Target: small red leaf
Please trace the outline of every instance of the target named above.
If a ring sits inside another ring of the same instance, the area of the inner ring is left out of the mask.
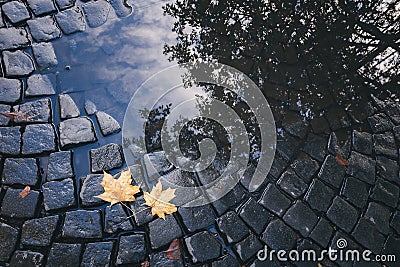
[[[31,187],[27,186],[19,193],[19,195],[21,198],[25,198],[26,196],[30,194],[30,188]]]
[[[351,164],[339,154],[337,154],[336,157],[337,162],[341,165],[342,165],[347,167]]]
[[[166,255],[168,259],[173,260],[177,260],[181,258],[182,252],[182,245],[179,239],[176,239],[172,241],[167,251],[166,250]]]

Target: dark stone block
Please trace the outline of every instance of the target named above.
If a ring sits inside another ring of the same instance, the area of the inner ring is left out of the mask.
[[[13,52],[7,51],[3,51],[2,56],[3,54],[3,59],[5,76],[8,77],[22,77],[30,75],[35,69],[34,66],[32,59],[28,54],[20,50],[17,50]]]
[[[388,133],[378,134],[374,134],[373,137],[374,143],[374,147],[376,155],[383,155],[397,160],[398,156],[398,154],[394,136],[391,132],[386,132]]]
[[[171,215],[166,215],[165,219],[157,219],[153,221],[148,224],[149,230],[150,240],[152,248],[155,249],[166,245],[173,241],[173,240],[182,236],[182,231],[174,217]]]
[[[94,28],[98,27],[102,25],[107,21],[109,13],[111,6],[108,2],[103,0],[98,0],[100,1],[86,3],[82,6],[89,26],[93,28]]]
[[[22,228],[22,232],[21,243],[25,245],[40,246],[48,246],[51,244],[51,240],[53,236],[57,226],[59,220],[59,216],[51,216],[47,217],[25,221]]]
[[[216,217],[212,208],[211,205],[207,204],[208,205],[193,207],[179,207],[178,211],[186,227],[190,232],[194,232],[198,230],[209,226],[214,224],[215,220]]]
[[[35,215],[35,213],[39,199],[39,192],[31,189],[30,193],[25,198],[21,198],[19,194],[23,189],[17,189],[7,188],[6,192],[2,201],[1,212],[2,215],[15,218],[33,218]]]
[[[121,167],[123,165],[123,161],[122,150],[120,146],[116,144],[113,143],[106,145],[96,149],[92,149],[90,150],[91,172],[99,172],[104,170],[107,171],[117,168]]]
[[[16,251],[15,251],[10,261],[10,266],[17,267],[31,267],[42,266],[44,257],[41,253],[37,252],[33,252],[28,250],[26,251],[18,250]]]
[[[278,139],[277,141],[276,150],[280,156],[289,161],[291,161],[298,152],[300,144],[298,140],[296,138],[289,136],[291,135],[286,135],[284,139]]]
[[[267,225],[267,224],[275,217],[255,201],[251,198],[249,198],[249,200],[245,202],[241,208],[240,208],[238,213],[241,218],[255,233],[260,234],[261,234],[264,229],[265,229]]]
[[[314,160],[306,154],[305,153],[301,153],[297,158],[291,165],[292,168],[296,173],[299,176],[307,183],[309,183],[314,175],[317,171],[319,169],[319,165],[317,161]]]
[[[32,45],[32,48],[35,59],[38,66],[39,70],[46,70],[56,68],[58,64],[58,61],[55,54],[54,49],[51,43],[42,42],[42,43]],[[51,30],[55,31],[55,28]],[[56,29],[60,32],[58,28]]]
[[[62,230],[62,236],[68,238],[102,238],[101,213],[97,210],[86,211],[84,210],[77,210],[75,211],[66,212],[64,224]]]
[[[58,97],[59,104],[60,110],[60,118],[63,119],[67,119],[72,118],[79,117],[80,113],[80,112],[74,101],[69,94],[60,94]]]
[[[27,0],[29,6],[33,12],[36,16],[42,15],[56,11],[56,9],[52,1],[50,0]]]
[[[303,151],[309,155],[313,158],[321,162],[323,161],[326,154],[327,140],[324,138],[320,136],[312,134],[308,134],[307,140],[303,149]]]
[[[296,201],[296,203],[288,209],[283,218],[284,221],[290,226],[299,231],[302,236],[307,237],[316,224],[318,220],[317,215],[306,205],[300,201]]]
[[[96,113],[97,109],[96,105],[91,101],[90,100],[86,100],[84,105],[85,111],[87,115],[92,115]]]
[[[350,250],[354,250],[361,251],[362,253],[360,245],[354,241],[352,237],[340,231],[337,231],[331,241],[330,246],[332,249],[339,250],[338,243],[342,245],[346,243],[342,241],[344,240],[343,239],[346,241],[347,245],[342,250],[346,251]],[[340,259],[336,259],[335,263],[342,267],[353,267],[353,263],[350,261],[340,261]]]
[[[95,142],[97,139],[94,128],[93,123],[89,118],[85,117],[81,117],[77,118],[74,118],[63,121],[59,124],[60,140],[61,148],[65,148],[82,145]]]
[[[182,267],[184,266],[182,260],[182,259],[173,260],[168,258],[167,257],[165,252],[160,252],[156,253],[150,254],[150,266],[153,267]]]
[[[398,263],[398,259],[400,258],[400,250],[398,249],[400,246],[400,239],[393,236],[389,236],[385,244],[383,251],[384,254],[389,255],[394,255],[397,261],[393,262],[386,261],[387,266],[392,267],[397,267]]]
[[[372,135],[366,132],[359,132],[355,130],[353,130],[352,137],[352,143],[353,149],[357,151],[358,152],[369,155],[373,154],[372,153],[372,147],[373,149],[372,142]]]
[[[381,113],[377,114],[376,114],[368,118],[368,122],[374,134],[375,133],[380,133],[391,130],[393,126],[393,125],[390,120],[385,114]]]
[[[400,191],[398,186],[391,183],[383,179],[379,178],[375,184],[370,197],[375,200],[378,201],[382,202],[391,207],[396,207],[398,202],[399,198]]]
[[[0,102],[4,103],[11,104],[18,102],[21,98],[22,84],[20,80],[18,79],[9,79],[1,77],[0,78]]]
[[[325,118],[326,117],[319,117],[311,120],[311,125],[312,129],[315,134],[329,134],[330,132],[330,128],[329,124]]]
[[[267,227],[263,234],[261,239],[271,248],[275,250],[288,250],[292,249],[295,245],[298,238],[298,236],[294,230],[288,226],[282,221],[278,219],[271,222]]]
[[[134,211],[133,216],[136,225],[140,226],[149,222],[152,221],[153,217],[151,211],[145,203],[145,201],[142,196],[138,196],[135,201],[129,204],[132,210]]]
[[[327,248],[328,245],[330,240],[333,233],[333,228],[326,219],[322,218],[318,221],[318,222],[314,229],[312,231],[310,235],[310,238],[317,242],[320,245],[324,248]]]
[[[27,31],[23,28],[18,28],[11,27],[7,28],[0,28],[0,50],[5,50],[16,49],[26,47],[30,45],[30,40],[29,42]]]
[[[0,152],[1,154],[18,155],[20,152],[21,140],[21,136],[20,127],[0,127]]]
[[[322,180],[337,188],[339,188],[343,180],[346,171],[346,167],[342,165],[340,165],[334,156],[330,155],[328,155],[325,159],[323,164],[318,174],[318,177]]]
[[[123,0],[111,0],[110,3],[113,8],[115,12],[118,17],[126,17],[130,15],[132,13],[133,9],[132,7],[127,5]]]
[[[123,208],[121,204],[116,204],[112,206],[107,206],[105,209],[105,222],[104,231],[108,233],[114,233],[118,231],[120,229],[125,231],[132,230],[133,228],[128,216]]]
[[[2,180],[3,184],[7,184],[9,185],[14,184],[29,185],[33,186],[37,183],[39,179],[38,164],[36,159],[32,158],[8,158],[5,159],[3,171],[2,176]]]
[[[368,198],[368,185],[363,182],[362,182],[355,178],[351,177],[347,177],[341,191],[341,195],[350,203],[354,205],[359,208],[360,208],[364,207],[367,202]]]
[[[361,218],[355,228],[352,235],[358,242],[375,253],[380,253],[382,249],[384,244],[385,238],[367,219]]]
[[[285,171],[280,178],[277,183],[281,189],[285,191],[288,194],[295,198],[297,198],[304,194],[307,189],[308,185],[298,176],[296,175],[294,171],[289,169],[289,170]]]
[[[398,234],[400,234],[400,211],[397,210],[394,215],[392,220],[391,221],[390,226],[394,229],[395,229]]]
[[[192,261],[195,263],[201,262],[205,262],[209,260],[218,258],[221,254],[221,249],[222,247],[219,241],[210,233],[206,231],[204,231],[185,238],[185,242],[189,252],[192,257]]]
[[[341,198],[339,197],[335,197],[335,198],[327,213],[327,217],[336,225],[342,229],[347,232],[350,232],[353,228],[357,221],[358,217],[358,213],[356,209],[347,202]]]
[[[18,1],[12,1],[6,3],[2,5],[2,8],[3,12],[8,19],[14,24],[22,22],[30,18],[30,14],[26,7],[22,2]]]
[[[43,98],[41,99],[24,103],[18,106],[14,106],[14,110],[18,110],[18,112],[24,114],[23,116],[17,116],[14,121],[17,123],[44,123],[51,122],[52,118],[51,111],[51,100],[48,98]]]
[[[236,207],[244,200],[246,196],[246,192],[244,190],[240,185],[236,185],[234,188],[225,195],[219,199],[213,202],[212,203],[212,204],[217,212],[218,215],[221,215],[230,209]]]
[[[224,256],[219,260],[211,262],[211,267],[223,267],[227,266],[234,267],[239,267],[241,266],[236,258],[236,257],[233,256],[229,254],[228,254]],[[202,266],[205,267],[205,266],[206,265]]]
[[[378,176],[387,180],[393,182],[397,184],[400,184],[399,171],[399,167],[397,161],[392,160],[382,156],[378,156],[377,158],[376,171]]]
[[[121,128],[119,123],[110,115],[106,113],[101,111],[97,111],[96,114],[96,118],[99,125],[100,130],[103,136],[107,136],[120,131]]]
[[[373,159],[359,153],[353,151],[351,154],[349,161],[350,164],[347,173],[354,177],[355,177],[372,185],[375,181],[375,167],[376,163]]]
[[[168,160],[165,155],[165,151],[159,151],[148,154],[147,153],[144,157],[144,164],[150,181],[155,181],[159,176],[167,173],[167,172],[172,170],[173,166]],[[199,175],[200,177],[200,172]]]
[[[76,2],[76,0],[55,0],[56,3],[60,10],[64,10],[66,9],[74,6]]]
[[[219,229],[226,237],[228,242],[230,243],[234,243],[238,242],[243,239],[249,234],[249,230],[245,224],[238,216],[235,212],[231,211],[225,214],[219,218],[217,220],[217,224]]]
[[[269,173],[271,175],[276,179],[278,179],[281,175],[285,169],[288,164],[285,159],[276,154]]]
[[[55,94],[55,90],[53,85],[52,80],[54,80],[54,76],[49,74],[45,75],[38,74],[34,74],[34,75],[29,76],[27,80],[27,87],[25,91],[25,96],[29,97],[42,96],[49,95],[53,95]]]
[[[119,247],[118,254],[116,258],[116,264],[119,265],[133,264],[143,262],[146,256],[146,247],[145,236],[142,234],[135,234],[133,235],[125,236],[121,236],[119,242]]]
[[[259,241],[257,237],[252,234],[246,238],[238,243],[234,246],[235,251],[237,252],[242,261],[246,261],[252,257],[257,254],[257,252],[263,248],[263,244]]]
[[[27,125],[24,132],[22,136],[22,154],[26,155],[46,153],[56,151],[56,139],[55,130],[52,124],[36,124],[34,125]]]
[[[7,224],[0,222],[0,261],[7,262],[12,254],[17,244],[18,240],[19,233],[18,230]]]
[[[29,28],[33,38],[34,38],[36,42],[50,41],[60,37],[61,36],[61,32],[52,16],[47,16],[45,17],[37,18],[30,20],[27,21]]]
[[[47,169],[47,181],[59,180],[74,177],[73,165],[72,164],[72,152],[70,151],[61,151],[63,152],[59,152],[51,153],[50,155],[48,164]]]
[[[294,112],[291,111],[286,113],[285,117],[283,118],[282,125],[285,130],[286,131],[290,134],[294,136],[298,137],[302,139],[305,137],[308,131],[308,122],[304,120],[301,116]]]
[[[314,179],[310,186],[310,187],[305,196],[305,200],[311,207],[313,209],[320,211],[326,212],[335,194],[334,194],[333,190],[324,184],[324,183],[317,179]]]
[[[54,210],[71,207],[76,205],[75,192],[74,184],[72,179],[68,178],[61,181],[54,181],[46,182],[42,187],[43,191],[44,205],[46,211]]]
[[[104,204],[104,201],[96,196],[101,195],[104,191],[104,189],[101,183],[103,179],[103,174],[90,174],[80,179],[81,186],[80,195],[81,202],[83,206],[92,206],[97,205]]]
[[[52,247],[51,247],[47,261],[47,263],[46,267],[54,267],[67,266],[64,264],[68,263],[67,267],[68,266],[79,266],[81,252],[82,248],[82,244],[73,244],[57,243],[53,243]]]
[[[62,31],[66,34],[70,34],[78,32],[81,32],[86,30],[86,23],[82,12],[80,8],[78,7],[72,7],[72,8],[62,11],[55,15],[56,20],[58,24]],[[66,0],[57,0],[60,1],[68,1]],[[93,114],[89,114],[87,115],[91,115]]]
[[[374,202],[370,202],[368,206],[367,210],[364,216],[367,219],[373,224],[375,225],[375,226],[378,230],[379,231],[385,235],[389,234],[389,223],[391,215],[391,213],[388,208],[384,206]]]
[[[85,252],[84,250],[82,261],[80,266],[84,267],[103,266],[109,266],[110,264],[111,255],[113,247],[113,242],[98,242],[94,243],[87,243],[86,245]]]
[[[8,117],[4,116],[0,116],[0,126],[7,126],[9,124],[10,120]],[[6,113],[11,111],[11,106],[2,104],[0,104],[0,113]]]
[[[259,201],[259,204],[266,208],[275,214],[279,216],[282,216],[284,212],[288,209],[291,203],[291,200],[284,195],[278,190],[276,186],[272,184],[268,184],[268,185]]]

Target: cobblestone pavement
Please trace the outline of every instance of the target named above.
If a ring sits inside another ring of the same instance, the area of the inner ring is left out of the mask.
[[[120,144],[112,143],[101,145],[97,142],[121,134],[119,122],[89,101],[80,107],[69,94],[56,94],[52,70],[58,63],[51,41],[66,35],[84,31],[88,27],[99,27],[104,24],[111,9],[120,17],[128,16],[132,10],[120,0],[79,2],[72,0],[46,0],[8,1],[0,0],[3,18],[0,22],[0,48],[2,56],[2,76],[0,80],[0,112],[12,112],[12,118],[0,116],[1,193],[0,198],[0,266],[145,266],[145,260],[152,266],[280,266],[277,260],[268,263],[256,260],[256,253],[266,245],[271,249],[314,249],[319,251],[328,247],[337,247],[336,241],[344,237],[351,249],[369,249],[375,254],[395,254],[400,260],[400,207],[399,203],[400,185],[398,157],[400,142],[400,105],[394,101],[383,101],[373,97],[364,103],[362,115],[339,109],[332,103],[327,103],[325,115],[314,119],[302,119],[295,110],[282,112],[274,110],[279,132],[277,152],[273,166],[264,185],[254,193],[247,191],[248,177],[243,177],[240,182],[228,195],[209,205],[193,208],[179,208],[176,214],[167,216],[165,220],[153,218],[148,210],[136,214],[132,218],[130,211],[118,204],[110,207],[94,196],[101,193],[101,170],[118,171],[126,167]],[[146,175],[146,164],[149,160],[158,163],[160,173],[175,181],[201,181],[205,175],[217,175],[222,171],[217,163],[205,173],[187,174],[171,167],[162,152],[153,152],[135,166],[136,175]],[[81,177],[76,176],[76,167],[82,159],[75,153],[81,146],[90,160],[90,173]],[[165,252],[176,237],[180,239],[184,247],[182,259],[169,260]],[[323,260],[322,266],[367,266],[363,264]],[[139,197],[130,207],[137,212],[144,208],[144,198]],[[32,191],[24,198],[20,198],[20,192],[28,184]],[[316,263],[291,262],[290,266],[316,266]],[[287,101],[286,96],[280,94],[268,96],[277,101]],[[386,263],[386,266],[399,266],[399,263]],[[96,144],[92,149],[84,147],[89,144]],[[368,266],[381,266],[371,262]]]

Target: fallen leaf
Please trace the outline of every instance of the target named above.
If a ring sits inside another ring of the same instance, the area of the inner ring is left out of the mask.
[[[345,166],[347,167],[351,164],[339,154],[338,155],[337,153],[336,158],[337,161],[340,165]]]
[[[318,267],[323,267],[321,263],[318,263]]]
[[[29,120],[29,116],[20,111],[16,111],[18,112],[1,112],[0,114],[8,118],[12,121],[27,121]]]
[[[141,263],[141,267],[150,267],[150,265],[149,261],[145,260],[147,261],[145,261]]]
[[[168,259],[173,260],[177,260],[181,258],[182,252],[182,245],[179,239],[174,239],[171,243],[167,251],[165,252]]]
[[[161,182],[158,182],[155,187],[153,187],[150,193],[144,191],[144,198],[146,202],[144,203],[148,206],[151,207],[152,215],[157,215],[165,220],[165,214],[171,214],[177,211],[177,209],[175,205],[168,202],[175,197],[175,189],[169,188],[163,191]]]
[[[94,197],[99,198],[103,200],[111,203],[111,206],[119,202],[128,201],[134,201],[135,199],[134,195],[140,191],[140,187],[131,185],[132,180],[129,168],[127,171],[123,171],[118,179],[114,179],[112,175],[109,174],[104,171],[104,175],[101,184],[104,189],[104,193]]]
[[[30,186],[25,186],[25,187],[19,194],[20,197],[23,198],[24,198],[30,194]]]

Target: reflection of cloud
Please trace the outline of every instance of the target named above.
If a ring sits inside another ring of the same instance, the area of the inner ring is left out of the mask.
[[[130,98],[141,83],[155,73],[172,64],[163,53],[164,44],[174,42],[175,34],[171,31],[173,22],[172,18],[163,15],[162,6],[165,2],[155,0],[151,1],[144,1],[138,0],[133,13],[130,17],[119,19],[111,11],[108,21],[99,28],[88,28],[86,32],[62,38],[56,46],[56,52],[62,64],[71,66],[71,72],[67,73],[61,68],[59,76],[61,91],[85,91],[86,98],[93,100],[97,105],[101,105],[103,109],[115,110],[116,102],[122,103],[119,108],[119,113],[123,113]],[[111,114],[122,120],[123,114]]]

